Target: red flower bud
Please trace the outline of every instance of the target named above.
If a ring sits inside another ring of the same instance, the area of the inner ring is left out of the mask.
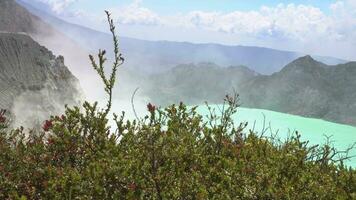
[[[147,105],[148,112],[149,111],[151,113],[155,112],[156,108],[155,106],[150,103]]]
[[[5,123],[6,121],[6,117],[5,116],[6,110],[0,110],[0,123]]]
[[[5,123],[6,119],[6,117],[2,116],[0,116],[0,123]]]
[[[51,127],[52,129],[53,124],[51,120],[46,120],[42,128],[43,128],[43,130],[47,132],[47,130],[48,132]]]

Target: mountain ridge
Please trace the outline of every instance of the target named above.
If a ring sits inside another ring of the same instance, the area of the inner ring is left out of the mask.
[[[329,66],[314,60],[309,57],[305,57],[291,63],[279,72],[267,77],[257,77],[244,86],[241,92],[241,98],[245,105],[249,107],[263,108],[293,114],[316,118],[320,118],[336,122],[356,125],[356,105],[353,100],[356,96],[356,91],[351,88],[356,88],[356,82],[352,77],[356,77],[356,62],[349,62],[344,64]],[[347,67],[351,67],[355,70],[345,69]]]
[[[192,65],[188,66],[181,65],[172,70],[153,76],[148,76],[147,80],[157,80],[141,86],[143,93],[159,105],[167,105],[181,101],[192,105],[201,104],[206,101],[213,104],[219,104],[226,93],[237,92],[240,96],[240,104],[244,107],[265,109],[307,117],[317,118],[345,124],[356,125],[356,92],[354,88],[356,88],[356,62],[350,62],[338,65],[326,65],[315,60],[308,56],[296,59],[284,67],[281,71],[268,75],[244,72],[240,67],[230,71],[226,68],[197,66]]]

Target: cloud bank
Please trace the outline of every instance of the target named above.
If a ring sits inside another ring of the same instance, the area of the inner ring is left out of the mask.
[[[351,27],[356,31],[356,13],[355,15],[356,5],[355,0],[339,1],[330,5],[331,14],[327,15],[318,8],[306,5],[284,4],[280,4],[275,7],[269,7],[263,6],[257,11],[236,11],[227,13],[217,12],[192,11],[184,14],[165,16],[161,15],[141,6],[140,1],[136,1],[132,4],[126,7],[118,8],[113,8],[117,22],[123,24],[135,25],[139,24],[144,25],[173,27],[184,28],[198,28],[213,31],[235,34],[245,34],[257,36],[269,36],[284,37],[304,41],[311,37],[314,38],[327,37],[333,40],[341,40],[353,34],[352,31],[348,31]]]

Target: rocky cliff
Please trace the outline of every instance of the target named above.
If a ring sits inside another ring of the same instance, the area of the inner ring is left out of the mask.
[[[64,109],[64,104],[73,105],[78,104],[81,98],[78,80],[72,74],[64,64],[64,58],[61,56],[56,57],[52,52],[37,43],[29,36],[25,34],[11,33],[2,32],[0,35],[0,108],[4,108],[10,110],[15,117],[15,124],[24,123],[33,123],[35,120],[39,122],[52,114],[60,114]]]

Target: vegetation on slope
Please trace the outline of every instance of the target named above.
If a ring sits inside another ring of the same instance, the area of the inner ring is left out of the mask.
[[[245,124],[235,125],[231,117],[238,110],[238,96],[225,97],[225,109],[216,114],[212,109],[208,122],[195,112],[195,108],[189,109],[183,104],[175,105],[160,110],[151,104],[146,105],[149,113],[145,118],[127,122],[122,116],[113,115],[117,126],[115,132],[108,124],[112,93],[116,77],[116,69],[124,62],[119,52],[113,24],[109,17],[110,26],[114,36],[115,48],[115,61],[112,72],[109,77],[104,73],[105,51],[99,51],[99,63],[91,55],[91,60],[95,69],[103,80],[109,99],[105,109],[98,108],[96,104],[84,103],[83,107],[67,108],[63,116],[55,116],[45,122],[40,132],[31,131],[27,133],[21,128],[8,131],[6,115],[0,111],[0,199],[356,199],[356,171],[343,166],[342,162],[344,158],[338,158],[338,152],[329,145],[308,147],[307,142],[301,142],[298,134],[283,142],[244,130]]]
[[[214,64],[208,63],[180,65],[166,72],[152,75],[138,75],[138,73],[127,73],[132,80],[139,85],[143,94],[161,105],[168,105],[174,102],[183,101],[190,105],[200,104],[205,101],[216,104],[221,103],[221,95],[235,91],[241,95],[241,104],[245,107],[265,109],[307,117],[322,119],[338,123],[348,124],[356,126],[356,104],[354,99],[356,98],[356,82],[354,78],[356,75],[356,61],[338,65],[328,65],[318,62],[309,56],[305,56],[298,59],[285,66],[281,71],[270,75],[261,75],[243,66],[223,67]],[[122,87],[126,87],[124,82]]]

